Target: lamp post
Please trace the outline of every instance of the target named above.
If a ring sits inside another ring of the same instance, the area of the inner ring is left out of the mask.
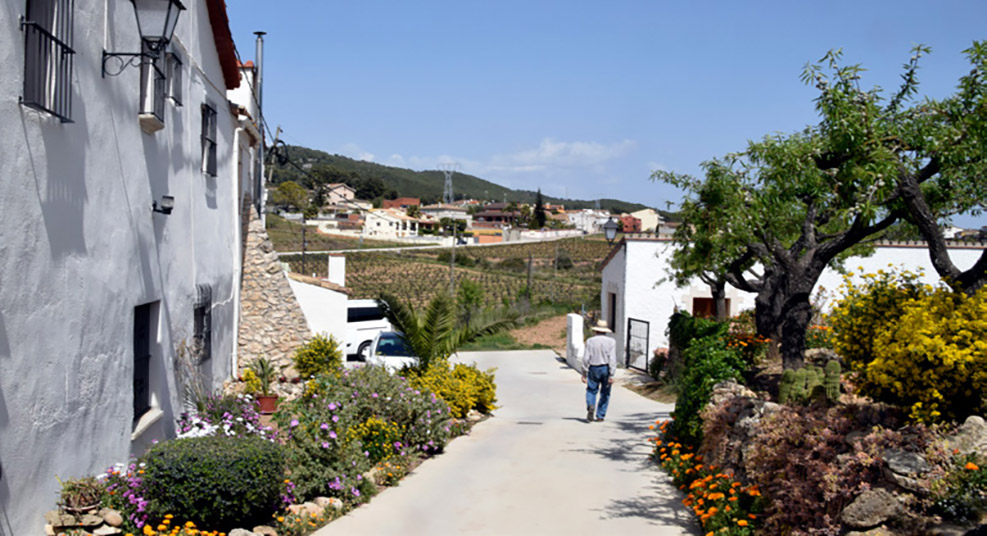
[[[608,220],[603,227],[605,237],[611,247],[616,235],[619,226],[617,222],[611,216]]]
[[[108,52],[104,49],[102,58],[103,68],[102,73],[104,77],[108,74],[115,76],[119,74],[129,65],[138,65],[141,58],[158,58],[165,49],[172,38],[181,11],[186,10],[180,0],[131,0],[134,10],[141,42],[141,52],[131,53]],[[120,69],[115,73],[107,73],[106,64],[109,58],[116,58],[120,63]],[[124,61],[125,56],[131,58]]]

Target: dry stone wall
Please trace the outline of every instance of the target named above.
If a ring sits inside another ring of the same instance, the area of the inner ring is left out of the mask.
[[[289,367],[295,349],[309,339],[310,332],[301,308],[291,289],[286,275],[263,225],[255,210],[251,207],[244,251],[241,291],[241,314],[239,326],[238,375],[259,357],[264,356],[280,368]]]

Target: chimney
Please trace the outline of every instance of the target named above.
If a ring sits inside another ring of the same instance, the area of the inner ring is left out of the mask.
[[[340,254],[341,255],[328,255],[328,275],[327,280],[331,283],[344,287],[345,287],[345,256]]]

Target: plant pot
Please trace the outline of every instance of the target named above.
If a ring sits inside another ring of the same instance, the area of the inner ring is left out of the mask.
[[[274,413],[277,408],[278,395],[257,395],[257,398],[259,406],[259,412],[266,415]]]

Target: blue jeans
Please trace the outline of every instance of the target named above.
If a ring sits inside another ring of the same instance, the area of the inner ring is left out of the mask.
[[[610,373],[608,365],[597,365],[589,367],[587,375],[586,401],[587,409],[596,408],[596,418],[601,419],[605,417],[611,392],[611,384],[609,383]],[[600,392],[599,404],[597,406],[596,399],[598,391]]]

